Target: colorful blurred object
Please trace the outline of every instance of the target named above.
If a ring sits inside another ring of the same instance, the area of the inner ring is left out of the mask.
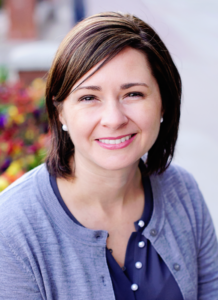
[[[4,190],[7,186],[20,177],[25,173],[43,162],[49,142],[48,124],[46,111],[44,94],[45,90],[45,82],[41,79],[37,78],[27,87],[20,83],[9,85],[6,81],[2,80],[0,84],[0,191]]]

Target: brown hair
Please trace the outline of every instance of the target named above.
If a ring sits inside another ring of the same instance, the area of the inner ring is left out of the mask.
[[[64,177],[75,174],[69,164],[69,159],[73,156],[74,150],[74,146],[67,132],[62,131],[61,124],[58,117],[62,103],[66,98],[77,81],[99,62],[103,61],[95,72],[127,46],[143,51],[146,56],[151,68],[151,70],[159,86],[164,114],[164,121],[161,125],[160,131],[156,141],[148,153],[146,164],[146,169],[148,176],[155,172],[161,173],[168,167],[173,157],[175,145],[177,139],[180,115],[181,91],[181,81],[180,76],[166,47],[157,34],[148,24],[133,15],[111,12],[94,15],[87,18],[75,26],[68,34],[61,43],[48,75],[46,91],[46,102],[49,119],[51,134],[51,147],[46,160],[46,164],[49,172],[58,177]]]

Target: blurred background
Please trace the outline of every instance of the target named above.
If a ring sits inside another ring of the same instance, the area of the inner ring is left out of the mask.
[[[69,30],[80,20],[87,16],[104,11],[119,11],[134,14],[150,24],[158,33],[170,51],[182,77],[183,85],[182,112],[181,124],[174,162],[182,166],[194,175],[206,200],[218,234],[218,115],[218,5],[217,0],[112,0],[108,1],[96,0],[6,0],[0,0],[0,190],[3,190],[6,186],[24,173],[40,163],[45,155],[49,139],[46,116],[44,106],[44,79],[60,42]]]

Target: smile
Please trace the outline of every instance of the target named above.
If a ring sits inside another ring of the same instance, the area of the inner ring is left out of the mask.
[[[131,135],[122,136],[115,138],[106,138],[96,139],[95,141],[102,147],[109,150],[116,150],[124,148],[131,144],[132,142],[135,138],[137,134],[129,134]]]
[[[111,144],[111,145],[115,144],[119,144],[124,142],[130,139],[132,135],[130,135],[117,139],[99,139],[100,142],[106,144]]]

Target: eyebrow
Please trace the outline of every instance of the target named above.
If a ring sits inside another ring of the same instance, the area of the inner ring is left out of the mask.
[[[148,85],[144,83],[129,83],[121,85],[121,89],[125,90],[126,89],[130,88],[134,86],[144,86],[148,87]]]
[[[148,85],[144,83],[127,83],[122,85],[119,87],[123,90],[128,89],[135,86],[144,86],[148,87]],[[100,88],[102,87],[96,86],[80,86],[76,88],[75,91],[77,90],[84,89],[99,91],[103,90]]]
[[[102,90],[101,87],[97,86],[80,86],[74,89],[76,90],[74,91],[82,89],[86,89],[100,91]]]

